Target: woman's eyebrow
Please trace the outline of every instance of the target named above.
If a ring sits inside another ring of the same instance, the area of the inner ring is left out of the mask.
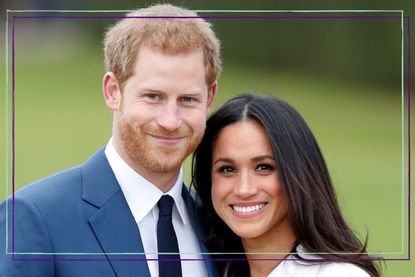
[[[234,163],[234,160],[229,158],[223,157],[225,158],[219,158],[215,160],[214,164],[218,163],[218,162],[233,163]]]
[[[270,155],[260,155],[262,156],[258,156],[251,158],[251,162],[252,161],[256,162],[269,159],[274,161],[274,157]],[[220,157],[214,161],[214,165],[215,164],[219,162],[232,163],[236,162],[233,159],[224,157]]]
[[[256,162],[268,159],[273,160],[275,160],[273,156],[269,155],[260,155],[262,156],[257,156],[250,159],[255,162]]]

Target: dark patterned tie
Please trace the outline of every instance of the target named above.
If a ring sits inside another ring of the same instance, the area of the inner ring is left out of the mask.
[[[158,203],[159,213],[159,217],[157,227],[157,235],[158,253],[177,253],[175,254],[163,254],[158,256],[159,260],[158,264],[159,266],[159,277],[181,277],[182,273],[181,266],[179,250],[177,239],[172,222],[172,209],[174,200],[171,196],[167,195],[163,195]]]

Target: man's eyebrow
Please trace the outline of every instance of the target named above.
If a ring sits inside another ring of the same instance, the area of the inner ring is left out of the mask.
[[[184,92],[180,94],[184,96],[200,97],[202,94],[201,92],[193,91],[191,92]]]
[[[165,90],[161,88],[147,87],[142,87],[137,90],[144,93],[150,93],[165,94],[169,94],[168,91]],[[187,96],[196,97],[200,97],[204,92],[197,89],[193,89],[193,90],[184,91],[178,94],[180,96]]]
[[[155,88],[147,87],[143,87],[138,89],[140,92],[147,93],[154,93],[161,94],[165,94],[167,93],[163,91],[163,90]]]

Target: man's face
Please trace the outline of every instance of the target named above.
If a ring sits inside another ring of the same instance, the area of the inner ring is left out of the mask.
[[[202,50],[183,54],[169,55],[147,47],[140,47],[134,70],[134,74],[126,81],[122,95],[119,109],[115,113],[114,140],[125,159],[139,172],[168,173],[177,171],[187,156],[191,154],[199,143],[204,133],[206,118],[212,102],[212,88],[207,86],[205,80],[205,70]]]

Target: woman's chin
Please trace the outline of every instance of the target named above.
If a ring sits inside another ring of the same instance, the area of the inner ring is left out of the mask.
[[[253,228],[246,227],[242,228],[240,227],[236,228],[232,228],[232,231],[238,236],[242,239],[253,239],[257,238],[262,235],[261,234],[260,230],[258,230],[258,228],[254,226]]]

